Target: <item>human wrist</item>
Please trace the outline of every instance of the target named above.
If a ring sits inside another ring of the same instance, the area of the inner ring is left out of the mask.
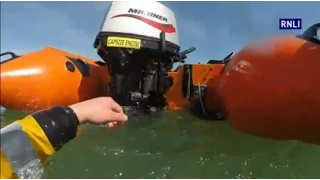
[[[86,123],[87,119],[88,119],[83,112],[77,105],[78,104],[76,104],[68,106],[69,110],[70,108],[74,114],[77,118],[78,124],[81,124]]]

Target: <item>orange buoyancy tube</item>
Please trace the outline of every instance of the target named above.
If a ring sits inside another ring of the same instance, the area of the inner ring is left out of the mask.
[[[1,97],[0,102],[1,106],[8,108],[24,110],[35,111],[55,105],[68,105],[95,97],[103,95],[107,83],[110,79],[107,68],[93,60],[56,49],[47,47],[42,50],[24,55],[8,61],[1,63]]]
[[[234,128],[249,134],[261,137],[283,140],[293,139],[311,143],[320,144],[320,82],[319,78],[320,74],[320,44],[307,41],[294,36],[280,36],[260,41],[254,42],[245,47],[233,56],[230,61],[226,66],[221,78],[218,91],[224,111],[228,120]]]

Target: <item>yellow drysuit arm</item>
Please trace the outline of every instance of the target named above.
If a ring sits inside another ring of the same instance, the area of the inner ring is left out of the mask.
[[[77,128],[79,122],[77,117],[73,110],[68,107],[56,106],[50,109],[37,112],[31,115],[26,116],[24,119],[16,121],[1,129],[1,147],[0,151],[1,155],[1,179],[16,178],[40,178],[38,177],[33,177],[32,173],[28,172],[32,167],[39,166],[40,162],[61,148],[65,144],[76,136]]]

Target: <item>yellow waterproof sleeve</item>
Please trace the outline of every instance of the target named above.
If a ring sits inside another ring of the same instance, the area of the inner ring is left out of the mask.
[[[33,170],[41,168],[41,162],[60,148],[65,144],[76,136],[78,121],[77,117],[73,111],[73,110],[67,107],[56,106],[48,110],[41,111],[25,117],[24,119],[16,121],[1,129],[1,178],[40,178],[38,173],[31,170]]]

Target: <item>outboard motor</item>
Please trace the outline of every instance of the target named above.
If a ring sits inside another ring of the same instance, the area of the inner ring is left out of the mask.
[[[146,2],[142,3],[129,1],[125,2],[118,1],[112,3],[106,15],[99,34],[97,36],[94,45],[97,50],[100,57],[105,61],[108,66],[111,77],[111,81],[108,85],[108,90],[107,94],[112,97],[123,106],[130,106],[146,108],[154,107],[163,109],[166,105],[165,93],[173,83],[173,79],[167,75],[172,68],[174,62],[180,61],[178,35],[175,17],[174,13],[164,5],[158,2]]]

